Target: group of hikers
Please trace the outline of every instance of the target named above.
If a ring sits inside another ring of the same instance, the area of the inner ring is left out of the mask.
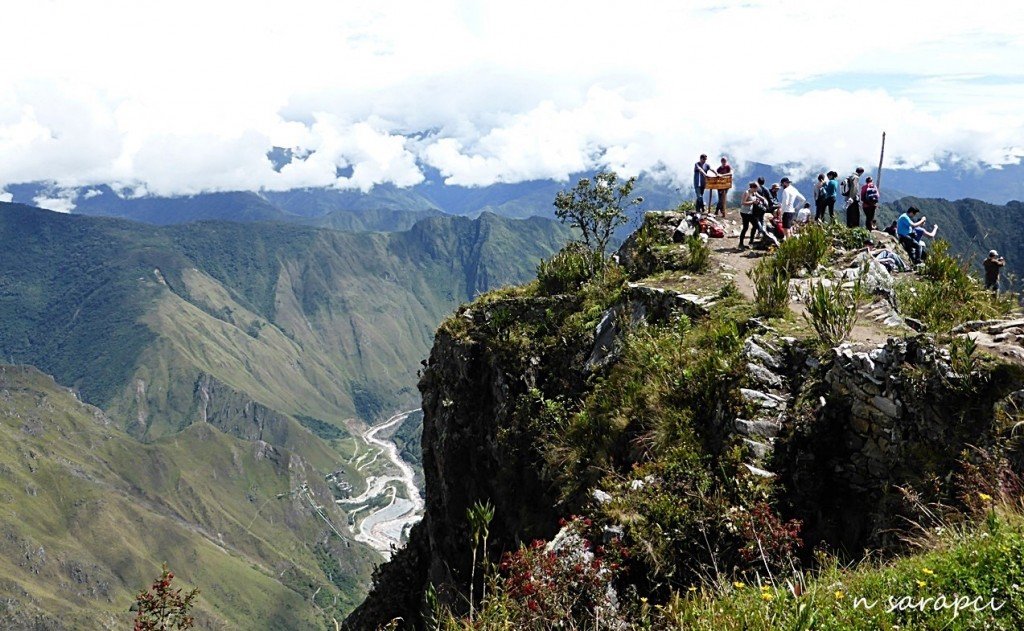
[[[740,211],[742,225],[739,236],[739,250],[745,250],[744,241],[749,231],[748,246],[753,247],[757,235],[776,246],[783,240],[790,237],[798,227],[811,221],[811,204],[786,176],[767,188],[764,176],[748,183],[742,197]],[[818,174],[812,192],[814,222],[824,222],[827,213],[829,221],[835,222],[835,206],[840,198],[845,201],[846,224],[848,228],[861,227],[861,213],[864,217],[863,227],[869,231],[877,229],[875,214],[880,201],[880,192],[873,178],[868,176],[861,182],[865,169],[859,166],[840,182],[838,173],[833,170]],[[935,238],[939,226],[935,223],[930,230],[925,229],[926,216],[918,217],[920,210],[912,205],[884,230],[896,238],[909,257],[913,266],[921,265],[927,255],[926,238]],[[696,196],[696,211],[705,211],[704,195],[710,180],[734,173],[727,157],[721,157],[719,166],[713,171],[705,153],[701,154],[694,166],[693,184]],[[983,263],[987,288],[997,290],[1000,271],[1006,261],[993,249]],[[715,215],[725,216],[727,188],[717,187],[718,193]]]

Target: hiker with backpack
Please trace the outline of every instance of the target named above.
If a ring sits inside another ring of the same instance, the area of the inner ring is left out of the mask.
[[[875,185],[872,177],[868,176],[864,185],[861,189],[860,194],[865,221],[865,228],[869,230],[876,230],[875,219],[875,214],[880,198],[880,193],[878,189]]]
[[[812,197],[815,205],[815,221],[823,221],[827,193],[826,190],[826,178],[824,173],[819,173],[813,188],[813,193]]]
[[[763,176],[758,176],[757,181],[759,188],[758,193],[766,200],[767,204],[766,213],[772,214],[778,206],[777,200],[770,190],[766,187],[766,183]],[[772,186],[777,190],[777,184]]]
[[[854,174],[849,175],[840,185],[842,195],[846,200],[846,215],[848,228],[856,228],[860,226],[860,177],[864,172],[863,167],[857,167]]]
[[[775,237],[766,232],[763,221],[765,214],[768,210],[768,201],[759,192],[759,188],[756,182],[750,182],[742,198],[740,214],[743,223],[739,238],[739,249],[744,250],[743,240],[749,226],[750,228],[749,246],[753,247],[755,235],[759,234],[771,241],[777,246],[778,242]]]

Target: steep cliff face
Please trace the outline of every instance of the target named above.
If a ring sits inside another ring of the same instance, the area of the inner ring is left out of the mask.
[[[633,594],[658,599],[697,580],[703,569],[728,572],[745,567],[744,530],[753,515],[768,515],[766,524],[803,522],[804,551],[792,553],[809,561],[814,545],[851,552],[891,546],[885,534],[911,509],[896,487],[918,492],[924,501],[954,498],[953,473],[972,446],[1016,450],[1008,432],[1024,388],[1024,374],[1019,365],[981,354],[958,337],[938,339],[912,331],[894,310],[869,301],[865,313],[886,312],[862,325],[856,341],[826,350],[811,330],[788,319],[764,321],[734,281],[740,259],[712,250],[710,267],[695,273],[659,262],[654,277],[636,272],[635,263],[672,250],[671,262],[688,258],[669,238],[679,217],[648,216],[647,229],[661,234],[654,249],[641,238],[630,239],[620,257],[626,269],[610,268],[597,279],[551,290],[552,279],[482,298],[460,310],[441,326],[420,383],[424,412],[423,453],[427,512],[406,547],[376,573],[373,592],[347,621],[348,629],[374,629],[399,617],[408,628],[422,628],[428,588],[456,612],[466,607],[473,547],[466,510],[480,500],[495,505],[487,554],[492,561],[534,539],[552,539],[562,517],[585,514],[632,553],[625,580]],[[837,239],[833,257],[845,256]]]
[[[583,365],[593,343],[584,336],[567,344],[519,354],[496,342],[493,334],[511,322],[542,322],[549,314],[570,312],[576,301],[565,298],[509,298],[463,307],[439,331],[420,381],[423,415],[423,459],[427,510],[422,522],[412,529],[409,544],[375,575],[375,592],[348,620],[349,629],[372,629],[392,619],[418,620],[424,610],[424,594],[428,585],[434,586],[442,602],[458,603],[470,582],[472,539],[466,512],[475,502],[489,502],[495,507],[488,548],[492,557],[535,539],[551,538],[558,529],[561,499],[546,474],[537,428],[523,405],[533,391],[581,392],[584,387]]]

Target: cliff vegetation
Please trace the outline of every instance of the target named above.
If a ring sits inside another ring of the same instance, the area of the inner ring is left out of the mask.
[[[529,629],[728,628],[1017,628],[1024,623],[1024,599],[1019,595],[1021,533],[1019,403],[1024,400],[1020,321],[1015,296],[990,294],[943,246],[934,247],[924,270],[893,274],[871,254],[880,248],[902,257],[899,247],[884,238],[870,253],[861,247],[866,233],[833,226],[811,226],[776,250],[739,252],[731,239],[704,241],[681,232],[682,213],[651,213],[611,260],[572,244],[540,265],[534,283],[485,295],[458,310],[441,325],[420,383],[424,416],[423,450],[427,511],[404,550],[375,573],[375,590],[346,623],[352,628]],[[975,598],[1002,606],[934,608],[938,596]],[[492,519],[481,522],[477,506],[493,507]],[[888,597],[911,599],[887,612]]]

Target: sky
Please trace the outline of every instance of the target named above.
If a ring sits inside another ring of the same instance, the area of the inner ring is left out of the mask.
[[[5,59],[0,64],[0,200],[7,185],[38,181],[53,182],[43,206],[71,210],[76,188],[109,183],[125,195],[181,195],[224,190],[285,190],[302,187],[370,188],[383,182],[407,187],[423,181],[425,168],[438,170],[447,183],[473,186],[537,179],[567,180],[571,174],[607,167],[626,175],[646,173],[686,184],[698,153],[786,166],[796,175],[824,165],[846,171],[854,164],[877,164],[881,132],[887,132],[886,167],[931,169],[953,162],[992,168],[1021,161],[1024,146],[1024,3],[871,0],[842,4],[813,1],[693,0],[620,2],[420,0],[161,1],[137,0],[1,0]],[[291,148],[296,158],[278,171],[266,156],[273,147]]]

